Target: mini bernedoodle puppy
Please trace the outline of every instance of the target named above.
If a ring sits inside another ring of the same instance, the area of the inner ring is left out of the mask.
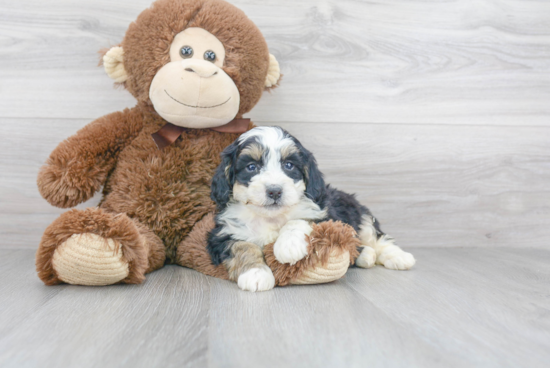
[[[390,269],[404,270],[411,268],[415,263],[414,257],[396,246],[393,239],[381,231],[379,223],[365,206],[361,205],[354,196],[326,185],[313,155],[294,137],[280,127],[257,127],[243,134],[222,153],[222,161],[213,178],[211,197],[217,203],[216,227],[208,235],[208,250],[215,265],[223,263],[228,270],[230,276],[242,290],[259,291],[273,289],[275,280],[271,270],[265,263],[262,250],[265,245],[274,242],[274,255],[279,262],[293,264],[306,256],[308,243],[305,237],[313,231],[309,223],[330,220],[339,220],[352,226],[357,232],[362,244],[356,265],[367,269],[379,263]]]

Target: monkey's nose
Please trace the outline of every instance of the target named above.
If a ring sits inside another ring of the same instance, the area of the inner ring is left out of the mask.
[[[218,74],[218,67],[213,64],[209,62],[203,61],[194,61],[196,60],[191,61],[185,60],[183,65],[186,72],[196,73],[199,77],[204,78],[208,78]]]
[[[202,73],[202,71],[197,71],[196,68],[189,67],[184,69],[189,72],[194,72],[200,74],[205,74],[209,76],[208,74],[210,73]],[[217,71],[216,71],[213,73],[209,75],[216,75],[217,73]]]
[[[282,196],[282,187],[276,185],[266,186],[266,195],[270,198],[276,201],[277,200]]]

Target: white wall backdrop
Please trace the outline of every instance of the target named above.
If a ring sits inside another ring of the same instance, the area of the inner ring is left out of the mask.
[[[436,247],[546,247],[550,238],[550,1],[509,0],[377,0],[371,1],[349,0],[231,0],[257,24],[280,63],[284,76],[280,88],[266,94],[249,116],[259,125],[281,125],[302,140],[315,154],[329,182],[344,190],[354,192],[377,215],[387,232],[395,236],[401,245]],[[136,104],[131,94],[116,88],[98,65],[98,49],[120,43],[128,25],[151,0],[77,0],[23,1],[0,0],[0,224],[1,248],[36,248],[45,227],[63,211],[50,206],[38,193],[35,182],[38,169],[58,143],[95,118]],[[97,197],[80,208],[97,204]]]

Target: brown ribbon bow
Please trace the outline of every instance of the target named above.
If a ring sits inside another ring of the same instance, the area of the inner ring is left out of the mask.
[[[186,128],[174,125],[175,124],[167,123],[151,136],[159,149],[162,150],[166,147],[174,143]],[[250,119],[246,118],[247,119],[235,119],[224,125],[218,127],[210,128],[212,130],[224,133],[245,133],[249,127]]]

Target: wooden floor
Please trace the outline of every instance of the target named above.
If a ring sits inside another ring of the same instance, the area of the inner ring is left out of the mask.
[[[234,283],[212,278],[178,266],[168,266],[148,276],[144,285],[99,287],[63,286],[45,287],[34,273],[33,252],[29,250],[0,250],[0,367],[9,367],[337,367],[547,367],[550,360],[550,251],[540,249],[416,248],[410,250],[417,256],[418,264],[412,271],[398,272],[378,267],[369,270],[351,269],[343,280],[325,285],[284,287],[261,293],[242,292]]]

